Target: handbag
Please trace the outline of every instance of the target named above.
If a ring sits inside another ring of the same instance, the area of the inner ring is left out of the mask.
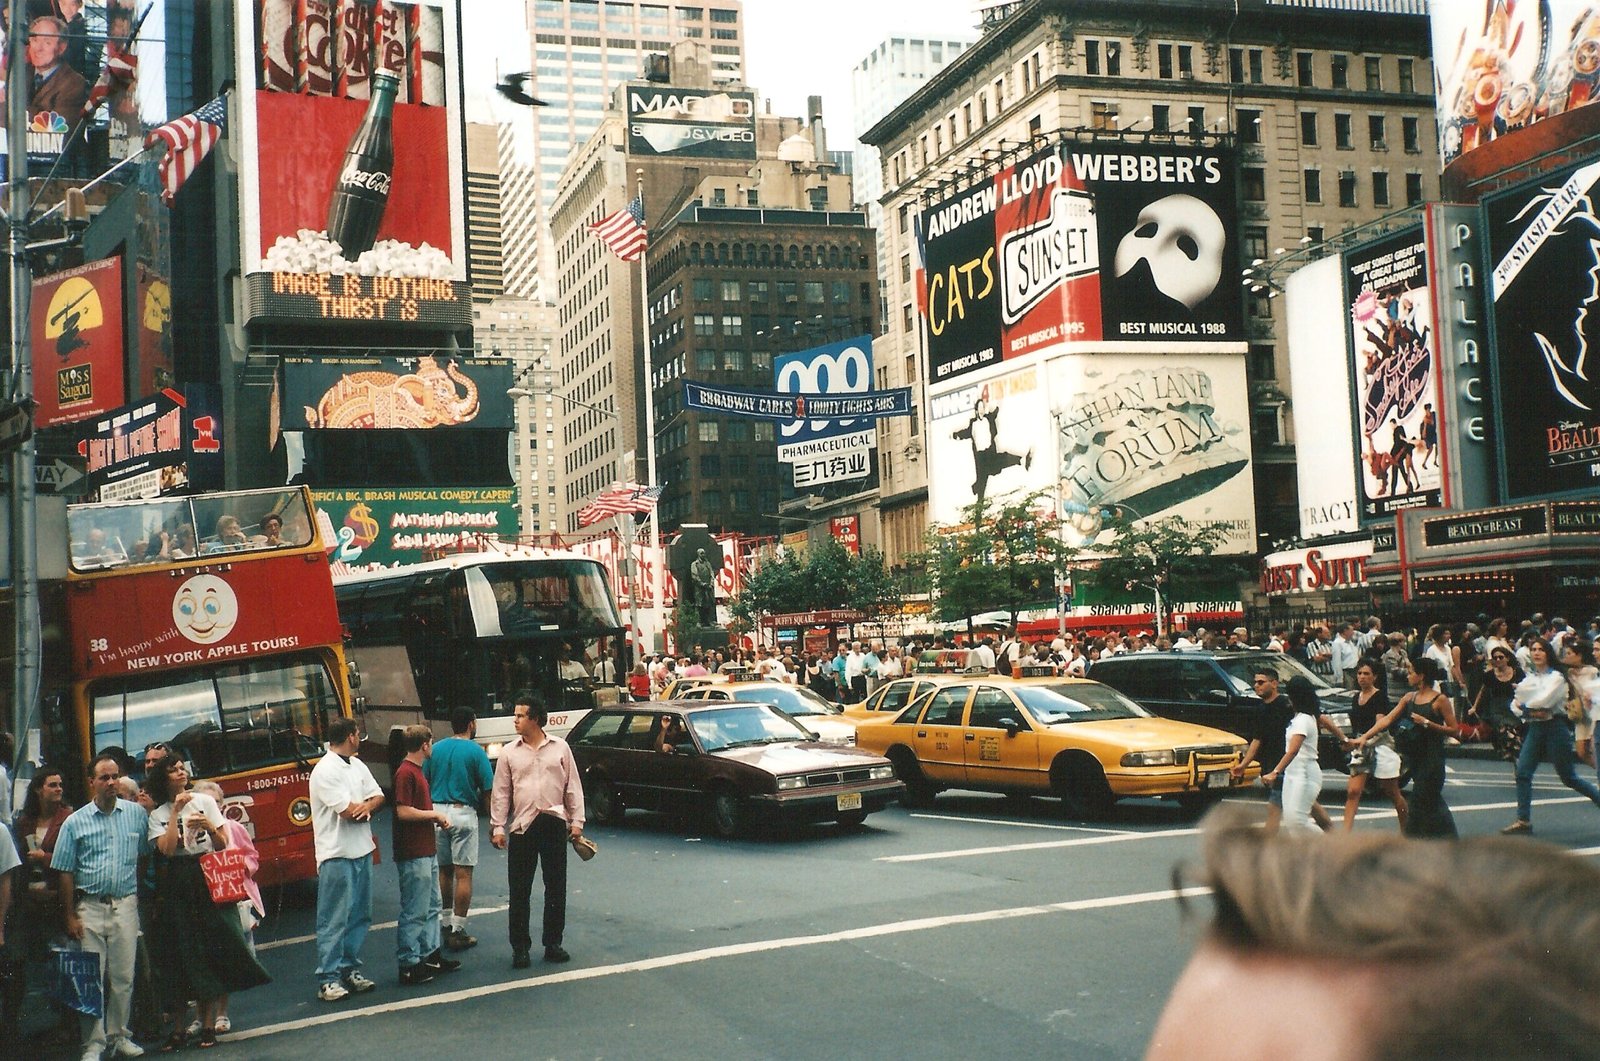
[[[597,844],[586,836],[580,835],[570,839],[574,851],[581,860],[587,862],[595,857],[599,849]]]
[[[70,1011],[96,1018],[102,1017],[104,1012],[103,987],[99,953],[81,949],[75,944],[71,947],[54,944],[50,947],[50,956],[47,968],[46,995]]]
[[[1584,697],[1569,679],[1568,684],[1568,697],[1565,702],[1564,706],[1567,719],[1575,725],[1583,722],[1587,716],[1587,710]]]
[[[1405,757],[1411,757],[1414,753],[1421,731],[1411,714],[1412,710],[1409,705],[1406,710],[1389,728],[1392,733],[1397,753]]]
[[[232,849],[205,853],[199,857],[199,864],[213,902],[219,905],[237,903],[250,898],[244,884],[248,878],[248,868],[243,852]]]

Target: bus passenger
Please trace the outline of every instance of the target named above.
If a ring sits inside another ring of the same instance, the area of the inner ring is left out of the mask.
[[[262,535],[259,544],[269,547],[276,547],[286,544],[281,538],[282,520],[280,516],[274,513],[269,513],[261,519],[260,524]]]
[[[248,544],[248,540],[244,534],[236,516],[225,514],[217,520],[215,542],[209,545],[207,551],[225,551],[245,548]]]

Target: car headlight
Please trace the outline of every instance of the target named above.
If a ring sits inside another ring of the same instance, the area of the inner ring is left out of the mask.
[[[1175,766],[1175,756],[1173,749],[1160,749],[1126,753],[1121,759],[1121,766],[1128,767]]]
[[[871,767],[869,774],[870,779],[875,780],[883,780],[892,779],[896,776],[892,765],[885,764],[885,765]]]
[[[779,791],[799,789],[805,787],[806,781],[804,775],[793,775],[791,776],[780,776],[777,780],[777,787]]]

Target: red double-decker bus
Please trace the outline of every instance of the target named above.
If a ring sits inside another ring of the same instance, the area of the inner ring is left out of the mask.
[[[81,780],[88,758],[109,748],[125,750],[141,770],[143,752],[153,741],[166,743],[191,764],[193,775],[221,783],[227,815],[247,826],[262,857],[258,881],[266,886],[316,876],[307,777],[322,753],[326,722],[351,712],[351,694],[330,570],[305,488],[296,487],[68,507],[69,569],[63,578],[40,584],[45,674],[39,739],[42,759]]]

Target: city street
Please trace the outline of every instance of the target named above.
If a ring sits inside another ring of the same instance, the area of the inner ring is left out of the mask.
[[[396,986],[394,957],[395,877],[387,860],[375,873],[375,926],[364,952],[378,990],[333,1006],[314,999],[313,913],[306,893],[289,895],[258,932],[262,956],[276,982],[234,1001],[235,1033],[221,1043],[223,1056],[290,1059],[334,1053],[343,1060],[434,1053],[444,1041],[480,1057],[970,1057],[1001,1048],[1008,1057],[1138,1058],[1195,935],[1172,896],[1171,869],[1197,853],[1197,830],[1169,805],[1141,801],[1120,805],[1111,820],[1082,827],[1063,822],[1052,800],[1020,804],[960,791],[942,795],[930,812],[888,809],[852,835],[825,828],[725,842],[701,837],[699,828],[632,811],[623,827],[592,828],[602,853],[588,865],[572,860],[567,966],[510,970],[503,856],[485,846],[470,929],[481,940],[457,974],[416,989]],[[1490,834],[1512,818],[1511,767],[1495,760],[1455,758],[1446,794],[1464,836]],[[1591,857],[1600,853],[1600,818],[1545,770],[1537,777],[1535,824],[1539,838]],[[1393,812],[1369,800],[1359,827],[1388,828]],[[1325,790],[1325,805],[1338,816],[1343,778]],[[1205,899],[1198,899],[1190,922],[1204,922]],[[389,849],[387,817],[378,826],[386,857]]]

